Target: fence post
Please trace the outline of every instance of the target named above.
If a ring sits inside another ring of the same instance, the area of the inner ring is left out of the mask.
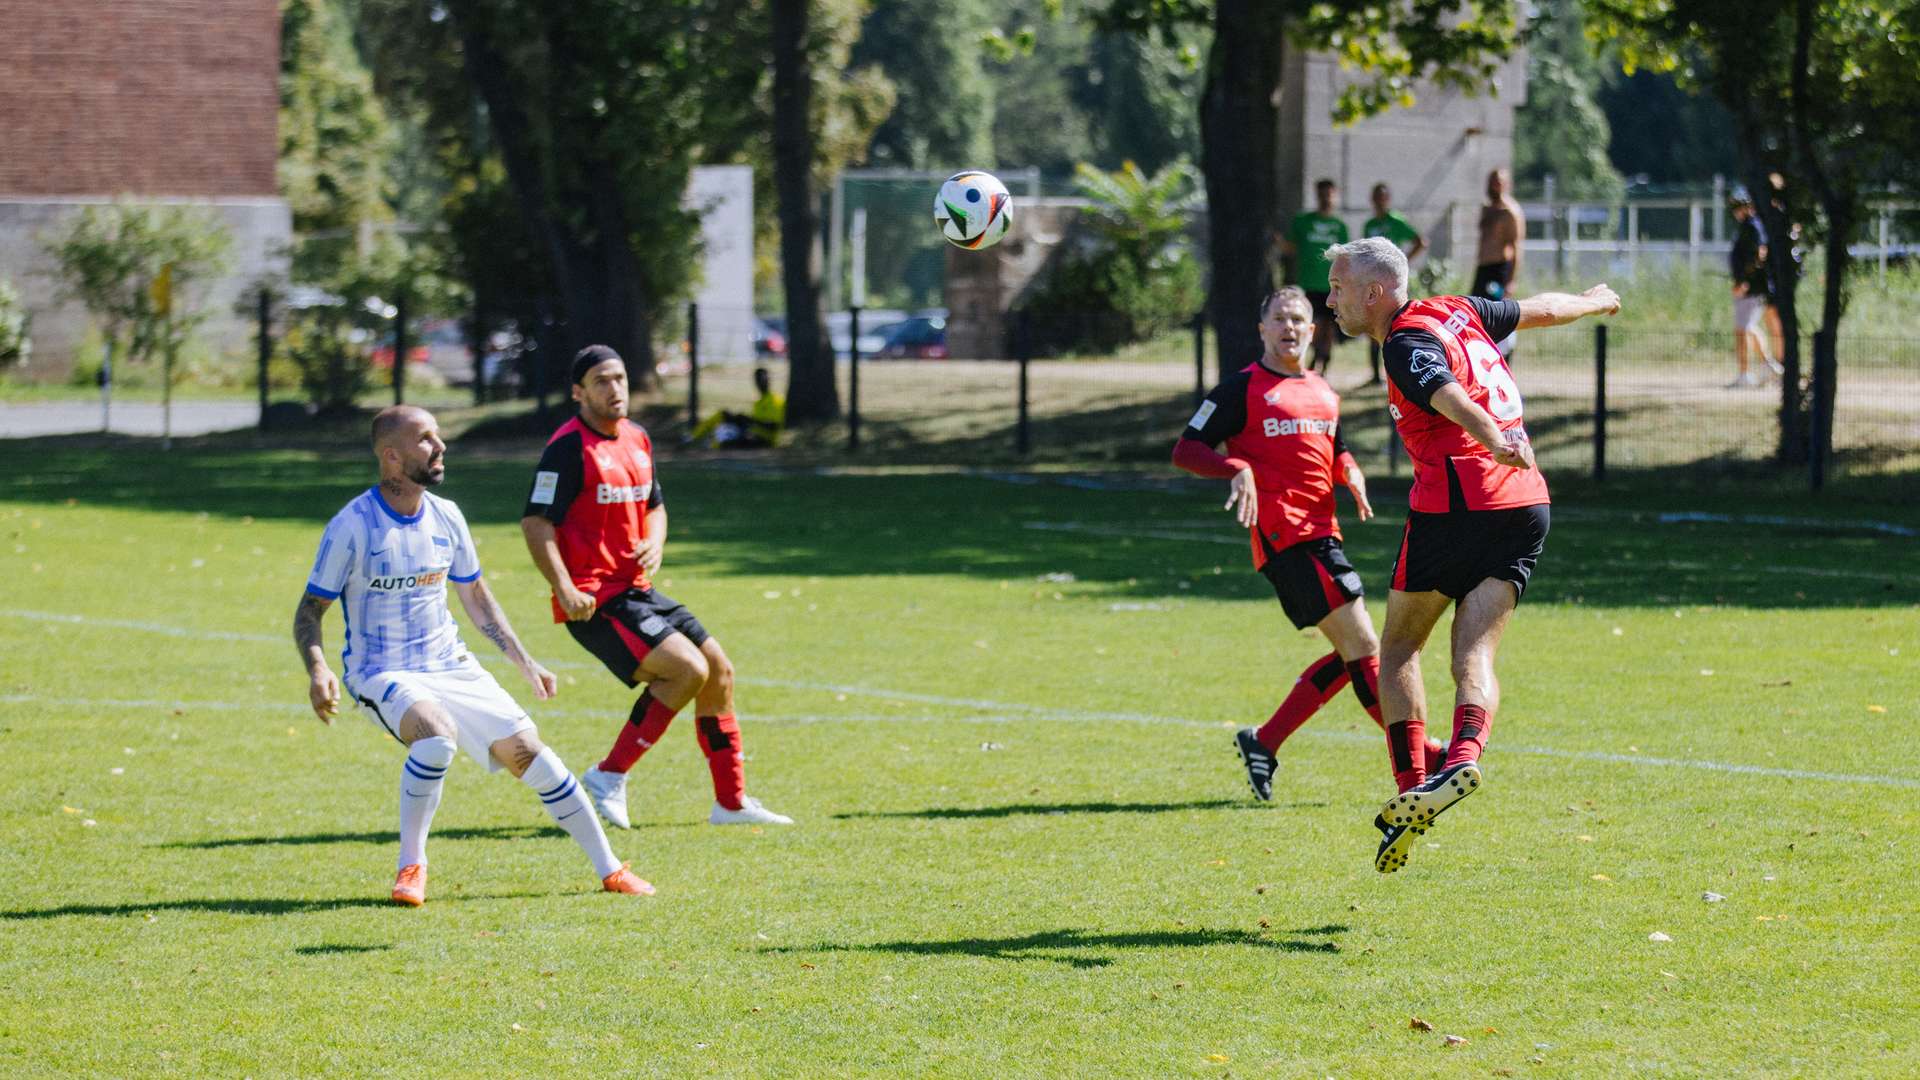
[[[487,331],[484,312],[477,295],[467,336],[472,359],[473,402],[476,407],[485,404],[487,395],[486,378],[486,359],[490,335]]]
[[[1204,400],[1207,391],[1204,360],[1206,323],[1205,310],[1193,315],[1193,347],[1195,367],[1195,408]]]
[[[394,321],[394,344],[392,382],[395,405],[404,403],[404,389],[408,347],[407,336],[408,315],[407,306],[407,294],[403,291],[396,297]]]
[[[1593,439],[1593,477],[1596,482],[1604,482],[1606,478],[1607,400],[1606,386],[1608,347],[1608,327],[1604,322],[1595,326],[1595,393]]]
[[[689,370],[688,375],[688,419],[689,431],[699,426],[701,418],[699,402],[700,352],[698,306],[697,302],[688,302],[687,309]]]
[[[849,354],[850,367],[849,382],[848,450],[856,453],[860,448],[860,420],[859,387],[860,351],[859,343],[861,307],[856,305],[849,308],[849,327],[850,331]]]
[[[1018,366],[1018,389],[1016,435],[1016,450],[1019,455],[1026,456],[1031,452],[1029,393],[1029,367],[1031,355],[1030,315],[1023,309],[1016,314],[1016,358]]]
[[[1388,425],[1388,437],[1386,451],[1388,462],[1388,476],[1398,477],[1400,470],[1400,461],[1402,446],[1396,423],[1390,417]]]
[[[115,345],[114,339],[108,338],[103,345],[102,364],[98,378],[98,382],[101,392],[101,433],[106,434],[111,432],[111,403],[113,383],[113,364]]]
[[[1809,458],[1811,491],[1818,493],[1822,490],[1826,481],[1832,442],[1832,427],[1834,395],[1834,338],[1831,330],[1823,329],[1815,333],[1813,339],[1811,438]]]
[[[550,364],[552,360],[551,352],[555,347],[555,324],[550,316],[543,315],[540,322],[540,331],[534,357],[533,370],[536,400],[536,413],[542,431],[549,427],[547,399]]]
[[[259,414],[258,426],[263,430],[267,427],[267,412],[269,404],[269,367],[272,349],[270,330],[270,295],[268,289],[264,287],[259,290],[257,301],[257,370]]]

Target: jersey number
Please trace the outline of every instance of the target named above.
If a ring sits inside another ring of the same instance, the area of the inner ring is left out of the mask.
[[[1476,380],[1488,392],[1488,411],[1495,419],[1504,421],[1521,417],[1523,410],[1523,402],[1518,388],[1503,358],[1494,347],[1479,339],[1469,339],[1465,341],[1466,352]]]

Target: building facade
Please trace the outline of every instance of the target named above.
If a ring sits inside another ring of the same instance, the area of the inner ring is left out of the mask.
[[[71,368],[90,321],[84,307],[62,300],[41,241],[78,207],[115,200],[200,206],[217,215],[233,236],[227,278],[211,285],[205,303],[213,315],[200,337],[215,350],[244,348],[252,330],[234,309],[247,286],[281,270],[292,230],[287,205],[277,194],[280,6],[273,0],[94,0],[81,4],[54,4],[39,0],[0,0],[0,275],[16,284],[33,316],[35,351],[28,377],[60,378]]]

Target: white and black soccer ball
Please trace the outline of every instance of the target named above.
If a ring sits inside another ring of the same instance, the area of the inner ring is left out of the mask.
[[[946,239],[957,246],[969,250],[981,250],[998,242],[1008,233],[1011,223],[1012,199],[1005,185],[993,175],[983,171],[970,170],[955,174],[942,184],[935,198],[934,217]]]

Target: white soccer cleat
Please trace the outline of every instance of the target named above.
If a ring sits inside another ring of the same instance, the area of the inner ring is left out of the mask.
[[[611,825],[623,829],[631,829],[626,800],[626,774],[605,772],[595,766],[581,774],[580,781],[600,815]]]
[[[758,800],[752,797],[742,797],[742,807],[738,810],[728,810],[716,802],[709,816],[709,823],[716,825],[748,824],[771,825],[793,825],[791,818],[766,809]]]

